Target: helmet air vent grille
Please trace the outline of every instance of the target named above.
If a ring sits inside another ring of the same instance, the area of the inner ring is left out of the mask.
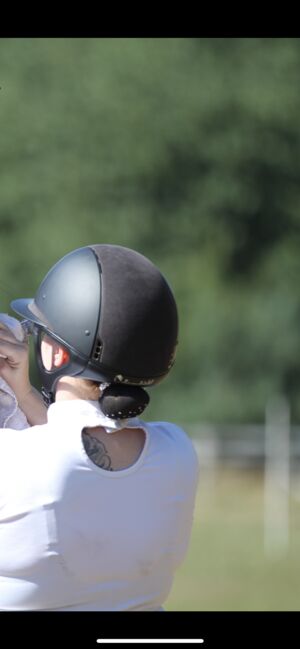
[[[102,344],[100,340],[98,339],[97,339],[93,353],[93,355],[92,357],[94,361],[99,361],[100,359],[102,348]]]

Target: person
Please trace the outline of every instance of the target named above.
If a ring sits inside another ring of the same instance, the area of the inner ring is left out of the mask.
[[[31,386],[28,371],[28,340],[18,341],[9,329],[0,329],[0,375],[12,389],[30,425],[24,429],[2,428],[0,432],[0,611],[161,611],[170,592],[176,570],[186,555],[191,533],[199,472],[197,454],[187,434],[176,424],[162,421],[147,422],[140,417],[149,402],[148,390],[167,377],[174,363],[178,334],[178,314],[174,295],[165,277],[149,259],[135,250],[112,244],[95,244],[73,250],[58,261],[49,271],[41,283],[34,298],[13,300],[11,307],[22,319],[22,327],[33,337],[36,359],[42,386],[42,396]]]

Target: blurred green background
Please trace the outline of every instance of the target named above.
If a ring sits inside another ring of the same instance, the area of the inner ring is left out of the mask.
[[[300,300],[299,281],[300,259],[300,119],[300,40],[291,38],[4,38],[0,39],[0,250],[1,254],[0,311],[8,311],[11,298],[32,296],[47,271],[60,257],[75,248],[92,243],[114,243],[138,249],[162,269],[173,288],[179,305],[180,333],[177,361],[169,378],[153,391],[146,417],[171,420],[186,426],[206,421],[216,424],[264,423],[266,402],[276,393],[284,395],[290,405],[292,423],[300,423]],[[192,588],[187,580],[187,593],[196,592],[192,604],[188,597],[170,601],[170,606],[191,607],[195,610],[223,606],[211,581],[211,597],[202,585]],[[214,508],[216,525],[204,518],[199,527],[199,557],[202,543],[216,535],[223,506]],[[224,604],[235,608],[237,598],[227,599],[229,585],[224,576]],[[187,576],[197,554],[193,544],[183,573]],[[205,571],[199,558],[199,581],[205,579]],[[207,549],[213,566],[213,546],[209,540]],[[32,379],[38,385],[36,374],[32,369]],[[196,524],[193,543],[198,539]],[[242,593],[245,582],[238,581]],[[194,568],[189,579],[196,579]]]
[[[293,421],[300,421],[300,360],[300,292],[298,288],[300,224],[300,86],[299,81],[300,39],[93,38],[0,39],[0,112],[1,134],[0,158],[1,310],[7,310],[11,297],[32,296],[48,268],[71,249],[95,242],[111,242],[139,249],[162,268],[177,295],[181,319],[180,340],[176,368],[164,385],[152,394],[151,415],[185,421],[263,421],[266,398],[275,391],[285,393],[291,402]]]

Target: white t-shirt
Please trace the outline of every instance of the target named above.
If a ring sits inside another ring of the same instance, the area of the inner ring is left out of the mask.
[[[48,409],[48,423],[23,430],[0,429],[0,610],[82,610],[118,611],[159,609],[169,594],[175,570],[185,556],[190,536],[198,477],[198,459],[192,443],[183,430],[171,423],[159,422],[146,423],[138,419],[128,421],[126,426],[143,428],[146,438],[143,450],[137,461],[127,469],[110,471],[99,468],[87,457],[82,440],[82,428],[103,425],[103,416],[96,402],[74,400],[56,402]]]

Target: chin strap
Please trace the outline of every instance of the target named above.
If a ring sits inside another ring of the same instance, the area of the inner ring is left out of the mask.
[[[47,408],[55,401],[54,396],[52,392],[47,390],[42,386],[41,391],[44,403]]]

